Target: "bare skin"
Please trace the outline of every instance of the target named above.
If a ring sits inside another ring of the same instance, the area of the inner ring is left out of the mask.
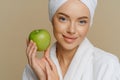
[[[28,44],[26,51],[26,54],[28,59],[28,63],[31,67],[37,76],[39,80],[59,80],[59,78],[56,67],[52,61],[49,56],[49,47],[44,53],[44,55],[41,59],[37,57],[37,53],[35,52],[37,52],[37,48],[35,43],[32,41],[31,40]]]
[[[89,29],[90,21],[90,16],[88,8],[82,3],[78,0],[70,0],[68,1],[58,9],[54,16],[52,20],[53,28],[53,32],[55,37],[57,41],[56,52],[57,56],[62,72],[63,77],[64,77],[66,73],[76,51],[78,47],[86,36]],[[51,59],[50,60],[49,53],[49,47],[44,53],[45,55],[40,59],[36,57],[36,53],[37,49],[36,44],[32,41],[31,40],[28,44],[26,51],[27,59],[28,57],[28,62],[31,67],[37,76],[39,80],[59,80],[59,78],[57,70],[55,65]]]
[[[52,23],[53,25],[53,30],[55,37],[57,41],[57,52],[56,50],[58,60],[61,67],[62,73],[64,77],[66,73],[73,57],[78,47],[83,40],[85,38],[87,33],[89,29],[90,21],[90,16],[88,8],[82,3],[80,1],[76,0],[74,0],[74,3],[73,0],[70,0],[57,10],[56,14],[54,15]]]

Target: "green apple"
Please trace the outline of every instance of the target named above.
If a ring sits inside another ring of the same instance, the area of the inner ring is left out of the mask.
[[[47,49],[50,44],[51,40],[51,39],[50,35],[48,31],[44,29],[35,29],[37,30],[33,30],[29,35],[29,40],[31,40],[36,43],[37,49],[37,51],[43,51]]]

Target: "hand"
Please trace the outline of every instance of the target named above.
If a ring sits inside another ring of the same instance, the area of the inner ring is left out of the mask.
[[[49,56],[49,47],[44,53],[44,55],[41,59],[37,57],[36,51],[37,53],[37,48],[36,44],[32,41],[28,42],[27,45],[26,54],[28,59],[28,63],[31,67],[35,73],[37,75],[38,79],[43,80],[59,80],[58,72],[57,71],[56,67],[52,61]]]
[[[46,62],[45,60],[46,67],[45,65],[46,68],[47,80],[59,80],[58,72],[57,71],[56,67],[52,61],[49,57],[46,57]]]
[[[26,53],[28,61],[28,63],[31,67],[35,73],[37,75],[38,79],[42,80],[46,80],[45,66],[45,57],[44,57],[40,59],[38,58],[36,53],[37,51],[37,47],[35,43],[31,40],[30,42],[27,42],[27,46]]]
[[[45,61],[46,67],[45,65],[46,70],[47,80],[59,80],[59,78],[56,66],[55,65],[51,59],[50,60],[49,53],[49,47],[46,52],[45,50],[45,56],[46,60]]]

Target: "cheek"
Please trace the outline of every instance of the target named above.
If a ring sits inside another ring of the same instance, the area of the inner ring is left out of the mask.
[[[87,28],[81,28],[76,30],[78,30],[78,34],[82,37],[85,37],[87,35],[89,28],[85,27]]]
[[[62,24],[58,23],[60,22],[55,22],[53,25],[54,33],[64,33],[64,32],[66,29],[66,25]]]
[[[55,37],[57,41],[59,41],[63,38],[63,34],[67,33],[66,32],[65,29],[66,31],[66,26],[58,23],[53,25],[53,29],[54,37]]]

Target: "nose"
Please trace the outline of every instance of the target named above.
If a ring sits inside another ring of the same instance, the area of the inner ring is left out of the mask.
[[[76,32],[76,30],[75,23],[71,22],[68,26],[67,31],[67,33],[71,34],[75,34]]]

